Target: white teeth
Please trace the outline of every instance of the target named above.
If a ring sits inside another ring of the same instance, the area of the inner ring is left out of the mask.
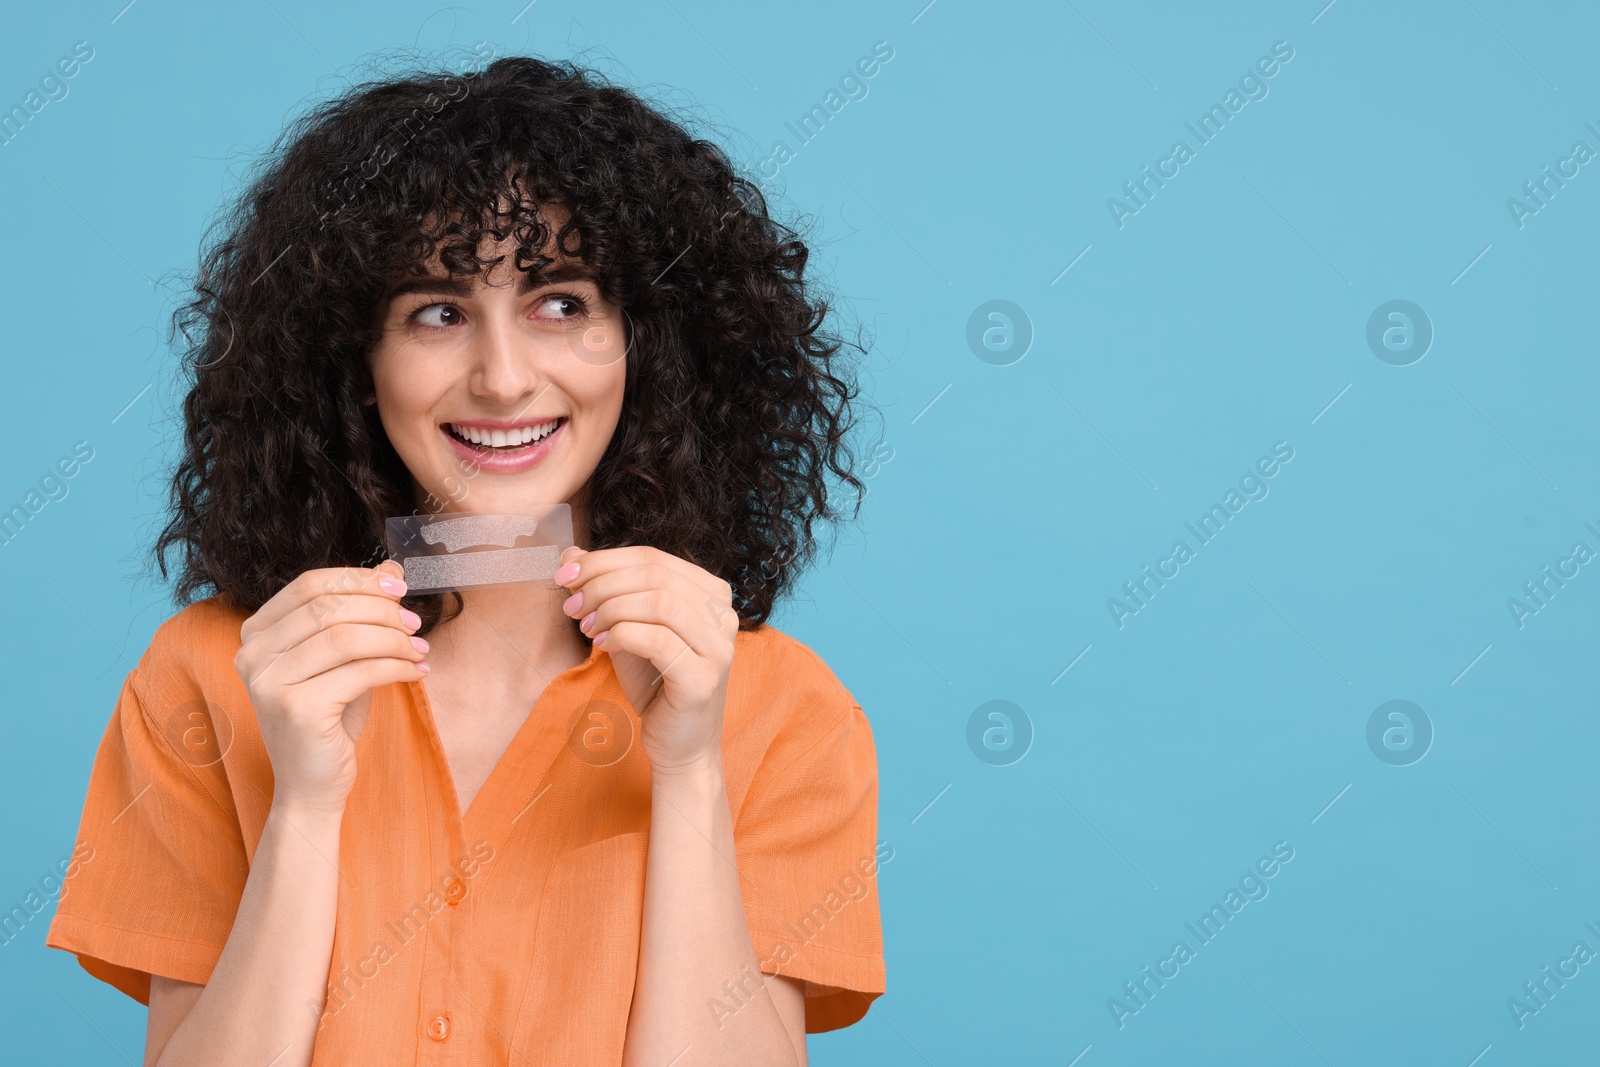
[[[458,436],[475,444],[497,447],[518,447],[547,436],[555,430],[561,420],[555,419],[541,424],[519,427],[509,431],[497,429],[493,430],[486,430],[455,424],[448,424],[451,430]]]

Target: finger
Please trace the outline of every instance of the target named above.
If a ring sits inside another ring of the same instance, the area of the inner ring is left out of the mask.
[[[343,623],[361,623],[388,627],[409,636],[420,627],[420,617],[389,598],[363,594],[349,595],[335,593],[319,595],[266,630],[255,635],[241,647],[235,658],[236,669],[248,683],[263,676],[276,661],[328,627]]]
[[[710,680],[715,681],[715,671],[669,628],[655,624],[632,621],[623,621],[596,635],[598,642],[607,653],[628,652],[648,660],[655,668],[660,676],[657,681],[670,675],[677,681],[688,682],[688,676],[703,670],[712,671]]]
[[[591,616],[585,616],[583,628],[585,633],[597,635],[624,622],[650,624],[667,629],[681,644],[689,646],[698,655],[710,661],[719,661],[726,656],[727,642],[716,622],[695,603],[657,589],[647,589],[609,598]]]
[[[320,595],[351,595],[359,593],[386,597],[397,600],[404,595],[403,568],[397,561],[385,560],[376,568],[322,568],[308,571],[295,578],[265,603],[241,627],[241,639],[268,628],[285,616]]]
[[[390,626],[411,634],[420,627],[421,618],[390,597],[367,594],[322,593],[313,598],[269,627],[254,636],[254,644],[263,653],[280,654],[304,642],[323,629],[342,623],[364,623]]]
[[[652,563],[603,573],[588,580],[562,604],[567,615],[580,619],[599,608],[609,600],[626,594],[654,590],[676,596],[692,604],[702,605],[709,599],[703,587],[679,572]],[[715,619],[718,613],[710,612],[710,618]]]
[[[672,554],[647,546],[627,546],[616,548],[594,550],[571,556],[563,555],[567,563],[577,563],[577,573],[568,581],[561,580],[565,575],[558,571],[558,583],[575,591],[584,583],[599,575],[634,566],[657,566],[683,575],[712,595],[727,593],[731,598],[731,587],[729,583],[694,564]]]
[[[319,685],[321,693],[334,702],[349,706],[364,694],[378,686],[399,682],[413,681],[425,676],[426,672],[419,669],[418,664],[408,659],[379,657],[357,660],[337,666],[307,680],[307,684]]]
[[[254,681],[269,672],[278,684],[289,685],[298,684],[348,662],[371,658],[396,658],[414,662],[423,660],[428,645],[424,639],[411,637],[391,626],[359,623],[339,623],[319,631],[306,640],[273,659],[249,681]]]

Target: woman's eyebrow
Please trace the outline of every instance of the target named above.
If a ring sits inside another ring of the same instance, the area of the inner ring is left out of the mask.
[[[463,278],[450,276],[425,276],[409,278],[395,284],[388,292],[387,299],[391,301],[407,294],[420,293],[465,297],[470,295],[474,286]],[[520,295],[544,285],[580,280],[594,282],[594,276],[587,268],[576,264],[561,264],[542,272],[525,272],[520,275],[517,290]]]
[[[584,265],[572,263],[561,263],[545,271],[525,273],[520,280],[519,291],[525,292],[542,285],[581,280],[593,282],[596,280],[593,273]]]

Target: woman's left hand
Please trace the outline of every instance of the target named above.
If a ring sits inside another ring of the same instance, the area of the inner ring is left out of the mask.
[[[725,701],[739,621],[733,609],[730,583],[683,559],[651,547],[632,546],[600,550],[566,549],[554,580],[574,593],[562,607],[612,660],[624,694],[642,718],[641,745],[655,773],[679,771],[713,760],[720,770]]]

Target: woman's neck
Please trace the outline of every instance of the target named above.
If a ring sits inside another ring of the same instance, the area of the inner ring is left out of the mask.
[[[428,634],[430,665],[474,686],[518,693],[536,692],[562,671],[585,661],[591,647],[573,619],[563,613],[561,606],[571,593],[558,586],[526,582],[473,588],[459,591],[464,604],[461,614]],[[591,547],[588,504],[590,487],[586,484],[568,500],[575,543],[586,550]]]
[[[517,583],[460,590],[465,605],[460,615],[430,632],[428,661],[454,678],[519,693],[540,691],[555,675],[586,660],[590,647],[573,620],[560,609],[569,594],[565,589],[531,583]]]

